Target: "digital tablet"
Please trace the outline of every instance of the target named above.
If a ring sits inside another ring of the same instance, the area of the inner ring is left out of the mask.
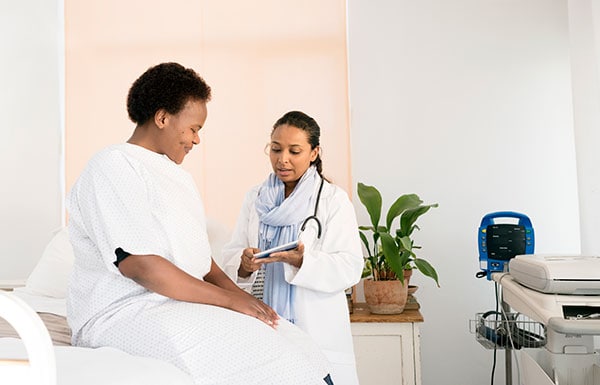
[[[290,250],[295,248],[298,247],[298,240],[281,245],[277,246],[267,250],[262,251],[256,254],[254,254],[254,257],[259,258],[263,258],[268,257],[271,253]]]

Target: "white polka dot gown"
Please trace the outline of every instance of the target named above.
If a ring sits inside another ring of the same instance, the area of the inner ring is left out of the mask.
[[[123,276],[113,262],[117,259],[113,251],[119,247],[131,254],[144,255],[153,254],[162,256],[200,280],[210,269],[211,260],[202,202],[190,175],[166,157],[132,144],[121,144],[105,149],[92,159],[73,188],[68,198],[70,236],[76,258],[68,295],[68,319],[73,332],[74,345],[93,347],[113,346],[135,355],[154,357],[170,362],[192,375],[196,384],[230,385],[251,384],[322,385],[328,371],[326,359],[310,338],[296,327],[282,320],[276,330],[253,318],[221,307],[176,301],[148,291],[133,281]]]

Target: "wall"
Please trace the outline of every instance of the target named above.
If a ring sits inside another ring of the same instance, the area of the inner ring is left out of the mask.
[[[322,128],[321,142],[325,175],[350,192],[349,118],[347,88],[345,4],[343,0],[284,3],[274,0],[261,0],[250,3],[237,0],[212,1],[178,0],[168,2],[120,1],[42,1],[29,0],[1,6],[0,25],[2,55],[0,78],[3,88],[0,99],[5,118],[0,152],[3,181],[1,187],[0,286],[21,285],[40,257],[53,231],[65,222],[64,198],[90,157],[106,145],[127,141],[134,127],[127,117],[125,104],[127,92],[133,81],[150,66],[165,61],[177,61],[198,71],[214,89],[207,122],[201,133],[201,144],[186,159],[182,166],[192,173],[203,196],[207,214],[229,228],[233,227],[245,193],[251,186],[262,182],[271,169],[264,151],[273,123],[288,110],[299,109],[314,117]]]
[[[581,234],[581,253],[589,255],[600,255],[600,238],[596,235],[600,226],[600,173],[598,166],[600,162],[600,153],[597,149],[600,142],[600,85],[599,73],[600,67],[600,30],[594,27],[600,25],[600,4],[593,0],[568,0],[571,66],[572,70],[574,122],[576,144]],[[600,336],[595,336],[595,348],[600,347]]]
[[[494,284],[475,278],[478,266],[476,231],[483,215],[493,211],[510,210],[522,212],[531,217],[536,234],[537,252],[580,252],[578,191],[573,123],[567,4],[564,0],[481,1],[477,0],[432,0],[418,1],[402,0],[370,2],[350,0],[348,4],[349,36],[349,59],[353,185],[359,181],[380,187],[388,206],[401,193],[417,192],[427,203],[437,202],[440,206],[419,219],[421,230],[415,238],[423,247],[421,252],[438,270],[441,287],[418,275],[410,280],[420,287],[416,294],[421,304],[425,321],[422,327],[423,384],[480,384],[489,382],[493,352],[483,348],[469,331],[469,319],[494,307]],[[496,375],[498,383],[504,383],[501,351]],[[360,223],[368,223],[366,213],[355,200]]]
[[[0,187],[0,285],[22,284],[33,267],[51,236],[52,231],[60,226],[63,219],[62,206],[63,188],[62,167],[62,112],[62,46],[62,1],[27,0],[16,2],[4,2],[0,7],[0,49],[2,56],[0,63],[0,110],[3,116],[2,135],[0,142],[0,173],[2,180]],[[23,256],[36,256],[31,259]]]
[[[599,76],[600,54],[600,30],[593,27],[600,25],[600,5],[597,1],[589,0],[568,1],[569,9],[569,30],[572,73],[574,121],[577,157],[580,207],[580,218],[582,237],[582,253],[596,255],[600,254],[600,239],[597,235],[600,224],[600,172],[598,168],[600,161],[600,153],[597,148],[600,143],[600,87]]]
[[[345,189],[350,188],[345,9],[343,0],[323,2],[316,0],[288,3],[272,0],[246,2],[234,0],[218,1],[177,0],[166,3],[154,2],[152,8],[139,1],[125,2],[114,0],[100,2],[67,0],[65,4],[66,26],[67,102],[66,190],[70,188],[91,155],[106,145],[127,140],[134,127],[127,119],[125,101],[130,84],[150,66],[165,61],[177,61],[196,70],[213,89],[206,126],[201,131],[201,144],[184,160],[183,167],[192,173],[202,193],[207,214],[233,228],[245,193],[251,186],[262,182],[271,168],[264,151],[273,123],[288,110],[299,109],[314,117],[321,126],[324,167],[325,173]]]

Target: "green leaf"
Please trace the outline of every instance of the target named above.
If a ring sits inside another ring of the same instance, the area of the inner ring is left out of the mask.
[[[380,192],[373,186],[369,186],[360,182],[358,183],[357,192],[360,200],[367,210],[370,217],[373,228],[378,228],[380,217],[381,217],[382,199]]]
[[[381,239],[382,247],[386,262],[391,268],[394,272],[398,278],[403,279],[404,262],[402,264],[401,258],[400,251],[394,239],[390,234],[386,233],[381,233]]]
[[[374,232],[373,235],[374,243],[376,244],[380,237],[380,233],[378,232]]]
[[[400,229],[402,236],[410,236],[414,229],[413,225],[420,216],[424,214],[432,207],[438,207],[438,204],[433,204],[429,205],[422,205],[414,208],[408,209],[401,215],[400,224]]]
[[[366,249],[369,255],[370,257],[371,255],[371,253],[369,243],[367,238],[365,234],[361,231],[359,231],[359,234],[360,238],[365,246]]]
[[[396,217],[400,216],[405,210],[416,207],[423,203],[421,199],[415,194],[406,194],[399,197],[392,205],[388,211],[386,218],[386,227],[390,230],[393,221]]]
[[[412,250],[412,242],[410,238],[411,237],[406,236],[398,238],[403,249],[410,251]]]
[[[366,259],[364,263],[363,269],[362,273],[361,278],[365,278],[371,276],[372,276],[373,271],[372,270],[372,265],[369,259]]]
[[[439,288],[440,286],[438,280],[438,276],[436,271],[430,263],[423,259],[417,258],[414,261],[415,265],[420,272],[429,277],[433,279],[436,283]]]

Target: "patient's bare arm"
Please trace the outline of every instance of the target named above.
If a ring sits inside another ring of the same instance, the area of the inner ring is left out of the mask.
[[[176,300],[214,305],[230,309],[257,318],[271,326],[275,326],[279,317],[273,309],[237,287],[222,271],[213,260],[210,271],[205,277],[204,281],[194,277],[179,268],[169,261],[157,255],[130,255],[119,263],[118,268],[122,274],[149,290]]]

